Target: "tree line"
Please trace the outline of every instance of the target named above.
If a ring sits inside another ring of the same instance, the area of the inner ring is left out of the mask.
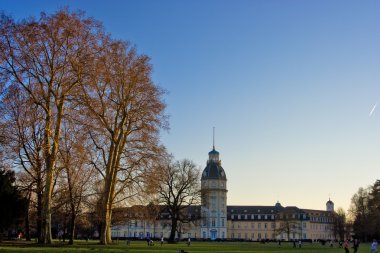
[[[380,239],[380,180],[376,180],[374,184],[369,186],[366,188],[359,188],[358,192],[354,194],[351,200],[351,205],[349,210],[349,214],[352,219],[352,229],[356,238],[360,239],[364,241],[372,241],[372,239]]]
[[[350,207],[346,213],[341,207],[334,213],[334,217],[333,232],[336,238],[342,241],[346,239],[356,238],[364,242],[370,242],[374,239],[378,240],[380,236],[380,180],[376,180],[374,184],[365,188],[361,187],[358,190],[352,197]]]
[[[34,217],[38,242],[42,244],[52,244],[52,218],[63,212],[69,226],[70,243],[73,243],[78,218],[85,213],[96,212],[99,219],[100,243],[105,244],[112,242],[111,235],[112,209],[137,201],[177,205],[171,212],[176,216],[184,204],[192,204],[197,201],[199,170],[191,161],[174,162],[160,141],[160,131],[168,129],[168,118],[165,113],[164,90],[155,84],[151,78],[152,68],[149,57],[140,53],[127,41],[113,39],[104,29],[99,21],[85,16],[83,12],[74,12],[64,9],[52,14],[41,13],[39,18],[30,18],[17,22],[9,16],[0,14],[0,167],[17,171],[17,184],[28,204],[26,225],[30,217]],[[176,189],[180,184],[170,185],[176,180],[188,180],[186,186],[195,190]],[[177,197],[178,191],[187,196]],[[162,191],[170,191],[168,196]]]

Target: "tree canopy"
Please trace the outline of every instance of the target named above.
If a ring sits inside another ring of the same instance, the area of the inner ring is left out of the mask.
[[[353,229],[356,237],[364,241],[370,241],[374,238],[379,238],[380,236],[380,180],[377,180],[374,184],[365,189],[363,188],[359,188],[358,192],[354,194],[351,200],[351,206],[349,212],[353,220]]]
[[[0,233],[9,228],[17,223],[18,219],[23,218],[25,212],[26,206],[26,200],[21,194],[20,190],[15,185],[15,172],[11,171],[0,168],[0,201],[2,208],[0,208]]]

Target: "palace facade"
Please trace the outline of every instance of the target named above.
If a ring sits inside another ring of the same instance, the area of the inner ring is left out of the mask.
[[[219,157],[219,152],[213,147],[201,178],[201,186],[204,193],[201,206],[192,206],[186,210],[186,215],[191,218],[192,222],[180,224],[177,236],[179,239],[188,237],[198,239],[222,240],[226,239],[258,241],[267,240],[330,240],[335,239],[334,232],[334,204],[331,200],[327,201],[325,210],[304,209],[294,206],[283,206],[278,202],[272,206],[227,206],[227,178]],[[126,221],[113,226],[111,231],[112,237],[127,238],[168,238],[170,234],[170,217],[163,206],[159,206],[159,215],[153,219],[148,214],[151,207],[135,206],[122,210]]]

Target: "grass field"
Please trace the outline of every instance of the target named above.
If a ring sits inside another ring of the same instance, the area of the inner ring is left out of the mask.
[[[324,246],[317,243],[310,244],[306,243],[300,248],[293,248],[292,243],[284,243],[280,246],[275,243],[268,243],[264,244],[244,242],[192,242],[192,246],[187,246],[184,241],[177,244],[165,244],[161,247],[159,242],[153,246],[149,246],[144,242],[132,242],[128,245],[121,241],[113,245],[107,246],[98,245],[96,242],[91,242],[87,243],[79,240],[76,245],[70,246],[60,244],[56,244],[52,247],[38,247],[32,244],[12,242],[14,243],[4,243],[0,245],[0,253],[7,252],[15,253],[16,252],[46,253],[50,252],[57,253],[82,252],[95,253],[119,253],[123,252],[134,253],[147,253],[151,252],[156,253],[177,253],[181,250],[184,250],[189,253],[217,252],[220,253],[234,253],[255,252],[253,253],[268,252],[295,253],[305,253],[309,252],[314,253],[344,253],[344,249],[338,248],[336,244],[332,249],[328,245]],[[361,244],[358,253],[369,253],[369,244]],[[349,252],[353,252],[352,248]]]

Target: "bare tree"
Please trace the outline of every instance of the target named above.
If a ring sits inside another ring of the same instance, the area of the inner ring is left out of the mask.
[[[2,120],[3,124],[2,132],[7,144],[2,147],[6,149],[6,156],[7,160],[25,172],[18,175],[21,190],[27,195],[28,204],[28,210],[36,208],[37,237],[39,242],[41,239],[41,231],[42,199],[45,174],[44,169],[43,146],[44,140],[41,110],[31,101],[25,92],[14,85],[4,97],[2,107],[3,116]],[[29,212],[27,212],[26,223],[29,224]],[[25,228],[29,231],[29,225]]]
[[[367,241],[371,239],[380,237],[380,216],[379,212],[380,206],[380,180],[376,180],[374,184],[369,186],[365,189],[359,188],[358,192],[352,197],[351,201],[351,205],[350,212],[353,223],[353,228],[356,237],[362,239],[363,241]]]
[[[92,60],[101,30],[98,23],[90,19],[84,19],[82,13],[70,13],[66,10],[62,10],[52,15],[42,13],[38,21],[32,18],[18,23],[14,22],[11,18],[2,16],[0,23],[0,66],[1,86],[8,87],[14,85],[25,90],[33,103],[43,111],[43,126],[44,142],[43,149],[46,180],[44,187],[42,233],[41,243],[51,244],[52,240],[51,231],[51,211],[53,186],[61,132],[61,123],[66,110],[69,105],[68,100],[85,76]]]
[[[290,234],[296,233],[298,234],[300,229],[302,229],[302,225],[300,221],[297,219],[297,215],[294,209],[290,208],[284,208],[278,215],[277,213],[278,218],[279,222],[280,220],[279,227],[275,229],[276,235],[280,235],[284,233],[287,235],[287,239],[289,242],[290,238]]]
[[[116,203],[120,203],[132,195],[137,194],[136,190],[144,181],[144,175],[152,167],[154,159],[165,150],[159,144],[159,130],[167,126],[167,121],[164,112],[165,105],[161,99],[163,91],[153,84],[150,77],[151,69],[148,56],[142,55],[137,55],[135,50],[126,43],[109,39],[105,39],[91,78],[86,84],[82,85],[81,95],[77,101],[81,105],[82,123],[89,129],[88,135],[95,147],[91,153],[93,166],[103,178],[102,209],[102,225],[100,241],[103,245],[111,242],[111,232],[112,209]]]
[[[169,242],[174,242],[179,223],[186,223],[191,222],[194,217],[190,216],[188,212],[190,206],[200,204],[201,202],[200,171],[198,167],[191,161],[186,159],[184,160],[166,164],[160,167],[158,173],[159,177],[156,178],[157,188],[156,192],[157,198],[159,204],[165,205],[171,219],[171,231],[169,239]]]
[[[336,212],[334,216],[335,216],[334,218],[333,231],[336,238],[337,236],[341,239],[339,240],[344,240],[346,236],[347,232],[347,228],[346,230],[347,225],[346,214],[343,208],[339,207]]]
[[[371,225],[371,221],[369,218],[370,216],[370,212],[368,204],[370,188],[369,187],[365,189],[361,187],[358,192],[353,195],[351,199],[351,203],[350,208],[348,211],[350,217],[353,221],[353,228],[355,232],[355,236],[363,241],[368,241],[370,238],[371,240],[369,228]]]
[[[81,213],[83,208],[84,203],[88,197],[92,194],[90,184],[94,182],[94,175],[95,171],[88,166],[89,159],[86,145],[85,136],[82,134],[84,131],[70,122],[71,121],[66,121],[63,128],[61,150],[60,148],[59,155],[58,166],[62,167],[61,180],[61,187],[59,190],[66,193],[61,200],[62,201],[61,205],[67,205],[69,210],[69,244],[74,244],[76,222],[77,218]]]

